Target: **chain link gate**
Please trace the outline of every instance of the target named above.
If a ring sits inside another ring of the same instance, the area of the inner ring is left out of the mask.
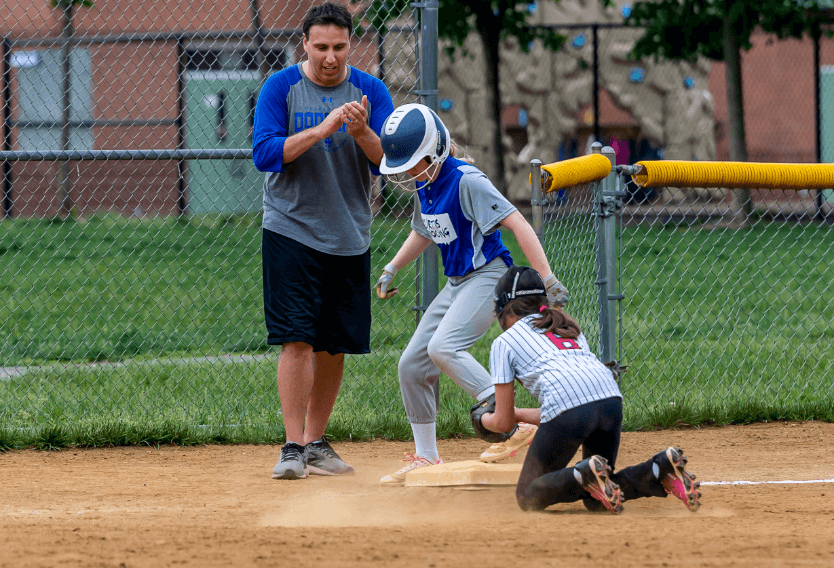
[[[533,225],[557,277],[567,283],[571,296],[566,310],[578,321],[583,332],[602,362],[611,368],[618,381],[624,369],[619,365],[622,357],[622,337],[618,335],[620,303],[623,298],[619,255],[621,248],[619,225],[622,199],[625,195],[614,167],[614,149],[596,142],[591,145],[592,154],[602,154],[611,164],[611,172],[601,180],[543,193],[541,160],[532,160],[531,167]]]
[[[830,215],[820,218],[819,210],[799,190],[750,190],[750,214],[730,198],[717,202],[656,206],[645,204],[625,206],[622,212],[622,269],[625,285],[623,348],[630,366],[621,384],[640,415],[678,415],[683,422],[692,415],[704,420],[781,418],[787,415],[814,418],[823,415],[834,399],[834,389],[829,378],[834,368],[830,353],[834,316],[832,284],[834,280],[834,265],[829,258],[834,239]]]
[[[255,1],[206,3],[172,11],[164,5],[87,6],[77,1],[36,8],[7,3],[2,51],[3,178],[4,216],[0,247],[3,268],[0,283],[0,425],[13,428],[36,428],[51,423],[111,418],[128,424],[166,417],[191,425],[275,424],[280,411],[275,383],[276,352],[267,350],[263,320],[260,260],[260,214],[263,177],[250,161],[253,118],[258,91],[269,74],[302,60],[301,24],[313,1],[274,4]],[[346,358],[345,382],[336,408],[363,408],[368,414],[384,410],[399,399],[397,359],[414,330],[420,298],[420,267],[414,264],[399,275],[401,294],[391,302],[373,302],[372,355]],[[389,14],[376,14],[386,28],[373,30],[358,11],[349,64],[383,79],[397,105],[420,101],[421,49],[418,9],[404,5]],[[412,199],[377,180],[373,197],[372,277],[381,269],[408,235]],[[424,46],[436,46],[436,27]]]
[[[744,417],[815,416],[831,406],[834,390],[829,380],[834,364],[829,354],[834,320],[834,264],[829,261],[834,239],[830,218],[819,220],[817,210],[802,201],[799,192],[791,190],[753,190],[750,216],[735,207],[732,200],[716,205],[624,205],[634,166],[614,166],[614,149],[595,143],[592,150],[611,159],[611,173],[600,181],[541,194],[541,161],[532,161],[533,224],[558,275],[572,292],[567,311],[576,318],[601,360],[612,368],[628,403],[628,421],[641,425],[673,416],[685,422]]]

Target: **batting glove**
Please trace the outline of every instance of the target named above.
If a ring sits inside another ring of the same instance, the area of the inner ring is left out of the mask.
[[[544,280],[548,301],[555,306],[562,307],[566,305],[570,296],[569,292],[565,286],[551,273]]]
[[[374,286],[377,294],[380,299],[388,299],[397,294],[398,290],[396,287],[390,288],[389,287],[399,269],[392,263],[388,263],[384,268],[382,274]]]

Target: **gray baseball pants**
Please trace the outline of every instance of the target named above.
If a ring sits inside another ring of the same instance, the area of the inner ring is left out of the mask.
[[[413,424],[428,424],[436,421],[439,375],[443,372],[475,399],[481,400],[495,391],[490,374],[467,350],[486,333],[494,320],[494,290],[498,281],[508,268],[501,258],[496,258],[485,266],[462,277],[451,278],[425,312],[412,338],[401,356],[398,367],[401,392],[409,422]]]

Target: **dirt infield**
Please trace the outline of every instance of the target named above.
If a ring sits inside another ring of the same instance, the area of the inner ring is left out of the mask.
[[[666,566],[735,567],[830,566],[834,563],[833,483],[713,484],[733,481],[766,482],[832,479],[834,423],[779,423],[736,427],[676,430],[624,434],[618,466],[634,463],[671,444],[683,446],[690,459],[690,469],[704,482],[702,508],[693,514],[674,498],[627,501],[623,515],[590,514],[579,504],[553,507],[544,513],[524,513],[516,507],[512,486],[478,489],[380,487],[378,478],[400,467],[399,459],[412,444],[386,441],[337,444],[335,449],[357,468],[357,475],[343,478],[312,477],[299,481],[274,481],[269,476],[280,449],[273,446],[237,446],[126,448],[48,452],[25,451],[0,454],[0,567],[57,566],[143,566],[430,567],[513,567],[566,566],[662,567]],[[473,459],[486,447],[479,440],[440,441],[441,456],[447,461]]]

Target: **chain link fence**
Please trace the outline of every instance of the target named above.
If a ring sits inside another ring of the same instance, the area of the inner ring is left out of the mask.
[[[579,323],[589,343],[596,352],[600,339],[599,307],[595,283],[597,279],[597,230],[596,221],[598,183],[581,185],[547,194],[543,212],[544,231],[543,246],[553,268],[561,280],[570,283],[570,302],[566,309]]]
[[[250,162],[252,118],[259,88],[269,74],[303,59],[300,24],[312,2],[272,3],[252,1],[170,8],[164,3],[57,4],[8,3],[2,26],[2,151],[3,217],[0,235],[0,422],[18,427],[98,415],[138,421],[147,416],[177,416],[191,424],[276,422],[275,352],[267,349],[263,326],[260,256],[260,209],[263,177]],[[647,411],[662,404],[831,399],[831,360],[824,350],[832,335],[831,191],[752,192],[750,213],[740,214],[735,192],[678,188],[642,189],[623,176],[618,258],[624,293],[621,358],[629,367],[620,384]],[[501,47],[501,124],[509,197],[527,213],[531,158],[547,163],[587,154],[595,139],[614,148],[617,165],[648,159],[728,160],[723,67],[705,60],[682,64],[630,60],[627,55],[640,30],[609,24],[557,26],[567,41],[555,54],[534,43],[526,54],[510,41]],[[776,41],[762,34],[743,58],[750,159],[797,162],[834,161],[834,72],[834,42],[824,36],[818,52],[808,40]],[[543,239],[552,267],[573,292],[570,306],[593,346],[600,341],[597,258],[598,184],[548,193]],[[417,262],[398,275],[400,295],[387,302],[373,302],[372,355],[347,358],[345,380],[334,416],[347,407],[374,414],[399,403],[396,363],[416,324],[424,273]],[[461,53],[439,61],[437,109],[453,136],[490,176],[497,160],[490,148],[483,59],[474,33]],[[363,25],[352,38],[351,64],[384,80],[397,105],[420,100],[420,25],[416,7],[389,19],[384,33]],[[398,193],[377,180],[373,198],[372,274],[391,259],[410,230],[411,196]],[[821,103],[813,110],[816,72]]]
[[[0,423],[18,428],[80,418],[112,417],[129,422],[148,417],[175,417],[191,424],[275,423],[279,407],[275,385],[276,351],[267,349],[263,320],[260,260],[262,177],[251,161],[253,117],[259,89],[269,75],[303,59],[301,23],[314,2],[270,3],[248,2],[206,3],[173,9],[160,2],[140,6],[124,3],[7,4],[2,30],[3,203],[0,292]],[[348,358],[341,404],[383,412],[399,395],[396,371],[398,357],[415,328],[419,268],[413,265],[399,275],[401,295],[393,302],[374,302],[373,355]],[[384,33],[370,28],[353,5],[357,21],[349,64],[383,79],[397,104],[419,101],[419,31],[416,9],[391,15]],[[411,196],[394,192],[377,180],[373,195],[372,273],[389,261],[410,230]]]
[[[641,188],[623,174],[618,181],[622,192],[616,254],[623,283],[619,356],[628,368],[620,383],[637,414],[656,416],[675,411],[675,407],[729,409],[760,405],[771,408],[832,403],[831,358],[825,351],[832,337],[831,284],[834,280],[829,252],[833,236],[834,193],[831,189],[742,191],[716,188]],[[594,140],[613,148],[618,166],[645,160],[729,160],[726,89],[723,64],[702,59],[694,63],[635,61],[627,56],[641,30],[617,24],[553,26],[567,38],[561,50],[552,53],[533,43],[527,53],[511,42],[502,45],[501,94],[504,111],[501,118],[510,195],[519,201],[527,198],[531,158],[547,163],[590,154]],[[834,161],[834,127],[830,103],[834,94],[834,42],[824,34],[818,46],[810,39],[781,41],[761,33],[753,35],[753,49],[743,53],[746,139],[750,161],[805,163]],[[546,196],[544,239],[552,266],[576,296],[569,307],[596,346],[600,329],[595,236],[597,207],[584,186]],[[457,128],[456,136],[486,170],[493,158],[475,116],[480,89],[485,89],[477,41],[465,45],[472,59],[440,68],[441,115]],[[581,202],[590,208],[587,212],[570,204]]]
[[[621,267],[625,291],[623,351],[630,367],[623,380],[624,389],[647,413],[673,405],[720,408],[745,415],[745,407],[774,408],[772,417],[777,420],[780,408],[818,408],[834,401],[834,390],[829,379],[834,367],[829,351],[834,331],[834,312],[832,308],[834,271],[830,256],[834,239],[831,214],[818,221],[815,211],[797,210],[796,191],[762,190],[753,192],[754,204],[751,215],[724,208],[723,213],[707,212],[661,215],[648,222],[646,217],[626,209],[623,214]]]
[[[725,65],[702,58],[695,63],[634,60],[628,55],[643,30],[617,23],[559,25],[554,17],[552,27],[566,38],[560,50],[552,53],[537,42],[527,46],[527,53],[513,40],[501,44],[500,94],[503,110],[500,119],[503,136],[504,160],[510,196],[520,202],[527,199],[530,160],[535,158],[547,163],[589,154],[594,140],[615,148],[617,164],[632,164],[646,159],[707,160],[729,160]],[[744,109],[749,160],[791,163],[834,161],[834,71],[834,40],[824,33],[816,48],[813,39],[781,40],[759,32],[752,37],[753,49],[743,53]],[[466,146],[478,165],[488,172],[495,170],[495,155],[488,144],[490,115],[485,111],[484,94],[488,89],[481,47],[474,33],[452,59],[442,59],[439,70],[440,112],[458,142]],[[667,188],[662,191],[645,191],[629,183],[627,205],[661,206],[684,211],[728,198],[727,190]],[[781,196],[810,211],[834,200],[834,192],[806,192]],[[567,22],[576,3],[562,2],[558,7]],[[818,77],[820,95],[814,99]]]
[[[671,214],[650,218],[623,206],[626,186],[620,177],[615,191],[606,191],[605,182],[576,186],[548,194],[543,204],[543,239],[548,256],[575,292],[567,310],[577,319],[604,362],[624,363],[626,370],[618,379],[630,407],[630,420],[636,425],[672,416],[714,420],[794,416],[814,417],[834,401],[834,388],[829,380],[834,364],[829,352],[834,330],[833,290],[834,266],[830,258],[834,237],[834,215],[797,214],[794,190],[753,190],[754,204],[752,215],[726,206],[721,213]],[[622,301],[617,319],[604,317],[603,302]],[[616,196],[616,220],[606,218],[605,196]],[[605,231],[604,224],[615,221],[617,239],[607,242],[599,236]],[[605,273],[606,258],[616,257],[616,274]],[[617,344],[606,349],[606,335]]]

